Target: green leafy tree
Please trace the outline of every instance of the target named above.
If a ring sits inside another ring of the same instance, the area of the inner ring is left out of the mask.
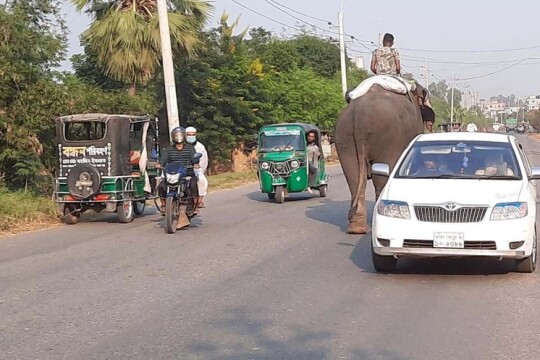
[[[184,126],[191,125],[198,128],[200,138],[207,148],[211,159],[222,163],[230,161],[232,149],[244,140],[251,139],[261,125],[272,120],[270,116],[271,102],[263,82],[265,75],[259,63],[248,54],[242,40],[244,33],[231,36],[230,29],[235,27],[223,26],[203,34],[206,46],[196,61],[187,60],[179,63],[176,71],[181,118]]]
[[[323,39],[319,37],[311,35],[302,34],[293,39],[292,42],[300,55],[300,68],[311,68],[315,73],[324,77],[331,78],[340,70],[340,52],[338,47],[329,40]]]
[[[271,77],[268,81],[268,85],[272,100],[273,108],[272,115],[280,121],[305,122],[314,124],[324,129],[328,129],[332,128],[339,112],[344,107],[344,97],[343,99],[340,83],[332,79],[328,79],[318,76],[312,69],[300,69],[286,73]]]
[[[80,12],[84,10],[94,15],[95,19],[87,30],[82,34],[82,41],[96,57],[96,63],[107,77],[130,85],[129,91],[130,95],[135,95],[137,84],[145,84],[154,77],[161,60],[161,43],[157,10],[157,0],[112,0],[103,2],[98,0],[70,0]],[[199,33],[207,20],[212,8],[209,2],[200,0],[168,0],[169,11],[168,16],[172,47],[176,59],[182,56],[194,57],[200,44]]]
[[[30,179],[29,171],[40,172],[42,167],[37,168],[37,160],[43,153],[43,146],[39,137],[43,135],[42,130],[50,126],[50,119],[34,118],[26,111],[30,108],[39,109],[41,105],[39,101],[48,95],[46,90],[41,88],[44,83],[54,78],[53,68],[59,65],[65,53],[66,45],[66,29],[56,1],[42,0],[19,0],[0,6],[0,68],[0,178],[11,187],[21,187],[21,179],[27,188]],[[29,95],[41,91],[39,98],[32,98],[32,104],[26,104],[25,100]]]

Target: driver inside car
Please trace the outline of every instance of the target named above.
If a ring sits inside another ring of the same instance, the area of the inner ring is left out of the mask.
[[[162,157],[160,164],[156,165],[156,168],[163,169],[168,163],[177,162],[183,167],[187,167],[191,166],[191,162],[196,152],[194,146],[185,141],[185,130],[181,127],[176,127],[171,131],[171,136],[173,143]],[[188,202],[186,210],[188,216],[192,214],[195,215],[195,208],[193,204],[197,204],[199,196],[198,191],[197,179],[192,168],[188,168],[188,176],[190,176],[189,185],[190,192],[194,202]],[[166,198],[166,183],[163,179],[158,186],[158,192],[161,202],[161,212],[163,216],[165,214]],[[199,164],[194,164],[193,167],[198,168]]]
[[[423,159],[422,166],[417,171],[412,174],[414,176],[434,176],[438,175],[452,173],[448,168],[447,164],[441,159],[437,159],[437,157],[433,155],[426,155]]]

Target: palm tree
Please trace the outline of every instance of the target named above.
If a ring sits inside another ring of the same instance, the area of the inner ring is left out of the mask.
[[[82,40],[92,53],[97,54],[97,62],[106,76],[130,85],[129,94],[134,96],[137,84],[144,84],[153,77],[161,61],[161,43],[157,10],[157,0],[70,0],[80,12],[90,13],[94,16],[94,20],[88,29],[82,34]],[[169,11],[168,15],[173,53],[174,57],[183,56],[192,57],[196,56],[197,49],[201,44],[199,36],[213,8],[207,0],[167,0]]]

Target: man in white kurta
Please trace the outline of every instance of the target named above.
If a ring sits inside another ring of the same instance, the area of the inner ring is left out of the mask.
[[[199,141],[197,141],[197,130],[193,127],[186,127],[186,142],[194,145],[196,152],[202,154],[199,164],[200,168],[199,169],[195,169],[195,173],[198,179],[199,201],[199,207],[204,207],[203,199],[207,195],[208,187],[208,181],[206,176],[206,172],[208,165],[208,156],[207,151],[204,145]]]

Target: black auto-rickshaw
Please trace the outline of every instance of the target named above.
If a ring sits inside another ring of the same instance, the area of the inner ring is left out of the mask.
[[[158,129],[158,119],[152,119],[148,116],[140,116],[105,114],[77,114],[56,118],[56,127],[58,163],[56,177],[56,187],[54,195],[59,213],[67,224],[77,224],[82,213],[90,209],[99,212],[117,212],[120,223],[130,223],[135,215],[140,215],[144,213],[146,202],[155,192],[156,165],[159,158]]]

